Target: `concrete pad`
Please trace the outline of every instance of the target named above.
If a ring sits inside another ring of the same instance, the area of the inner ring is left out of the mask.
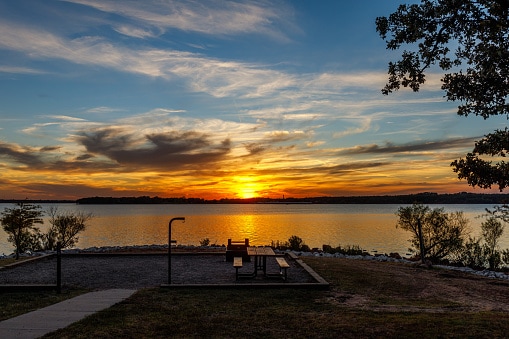
[[[68,326],[73,323],[82,319],[91,314],[110,307],[134,294],[137,290],[125,289],[109,289],[87,293],[35,311],[25,314],[0,322],[0,338],[21,338],[25,339],[32,338],[37,338],[54,331]]]

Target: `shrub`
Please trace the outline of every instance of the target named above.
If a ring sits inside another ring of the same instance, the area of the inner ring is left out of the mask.
[[[474,269],[480,269],[485,267],[486,261],[483,252],[482,246],[480,243],[480,239],[470,238],[465,244],[461,253],[459,260],[466,266],[470,267]]]
[[[483,253],[489,265],[489,269],[497,269],[500,265],[502,260],[501,256],[501,252],[499,250],[499,240],[503,233],[504,229],[504,225],[495,217],[491,216],[486,221],[481,224],[482,236],[485,243],[483,247]]]
[[[210,240],[209,238],[205,238],[199,241],[200,245],[201,246],[205,247],[210,245]]]
[[[8,241],[12,242],[15,247],[16,259],[19,259],[19,254],[30,250],[35,251],[43,249],[50,250],[55,250],[58,241],[62,248],[74,247],[78,240],[78,234],[86,228],[86,223],[93,215],[79,212],[71,212],[61,213],[55,208],[50,208],[49,212],[51,226],[47,233],[42,234],[35,224],[43,224],[41,206],[37,205],[22,203],[17,203],[15,208],[5,208],[1,214],[0,221],[3,226],[4,231],[8,233]]]
[[[502,262],[506,264],[506,265],[509,264],[509,249],[504,249],[501,254],[502,258]]]
[[[462,212],[458,212],[446,213],[443,208],[437,208],[433,209],[418,203],[408,207],[400,207],[396,213],[399,218],[396,227],[399,227],[412,233],[412,237],[410,240],[414,250],[423,258],[422,249],[424,252],[424,256],[433,262],[440,262],[441,260],[454,255],[462,250],[465,238],[468,234],[468,220],[464,217]],[[419,224],[421,229],[419,233]]]
[[[5,208],[1,215],[0,221],[5,232],[8,233],[8,241],[14,244],[15,248],[16,259],[19,259],[20,253],[30,250],[38,250],[38,237],[39,231],[35,224],[43,224],[41,206],[20,202],[22,203],[17,203],[15,208]]]
[[[348,245],[344,248],[340,245],[336,246],[338,247],[333,247],[329,245],[323,245],[323,247],[322,248],[324,252],[332,254],[338,253],[346,255],[362,255],[366,253],[366,251],[362,249],[359,245]]]
[[[43,248],[47,250],[55,250],[58,242],[60,242],[62,248],[67,248],[74,247],[79,239],[78,234],[85,230],[87,222],[92,218],[92,214],[86,214],[82,212],[59,212],[57,208],[51,207],[48,212],[50,219],[51,226],[47,233],[40,236]]]

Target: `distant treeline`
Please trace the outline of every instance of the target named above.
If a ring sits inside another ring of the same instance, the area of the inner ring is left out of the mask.
[[[151,197],[147,196],[131,197],[89,197],[76,200],[58,200],[0,199],[0,203],[17,203],[21,202],[30,203],[65,203],[88,204],[411,204],[415,203],[428,204],[509,204],[509,194],[482,194],[470,193],[440,194],[429,192],[416,194],[402,195],[366,196],[320,197],[296,198],[282,198],[278,199],[264,198],[236,199],[223,199],[207,200],[200,198],[189,198],[183,197],[171,198]]]
[[[46,199],[0,199],[0,203],[5,203],[3,204],[10,203],[14,204],[17,203],[29,203],[33,204],[54,203],[74,203],[77,201],[73,200],[66,200]]]
[[[262,198],[240,199],[230,199],[208,200],[197,198],[167,198],[142,196],[140,197],[93,197],[78,199],[76,204],[312,204],[411,204],[415,203],[428,204],[500,204],[509,203],[509,194],[480,194],[470,193],[440,194],[427,192],[417,194],[401,195],[336,197],[289,198],[279,199]]]
[[[138,197],[92,197],[84,198],[76,200],[76,204],[202,204],[207,202],[204,199],[198,198],[187,198],[183,197],[177,198],[165,198],[157,197],[142,196]]]

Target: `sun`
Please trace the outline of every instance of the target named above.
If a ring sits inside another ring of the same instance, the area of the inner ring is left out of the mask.
[[[239,197],[243,199],[248,199],[257,197],[257,195],[255,191],[251,189],[247,188],[243,189],[241,189],[238,193]]]
[[[236,195],[240,198],[245,199],[255,198],[259,196],[258,192],[260,191],[261,187],[257,182],[255,178],[249,177],[236,177],[234,180],[234,191]]]

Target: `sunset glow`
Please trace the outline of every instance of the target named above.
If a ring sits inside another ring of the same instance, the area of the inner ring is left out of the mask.
[[[441,193],[475,191],[456,178],[449,163],[465,155],[483,135],[507,125],[505,117],[481,118],[456,116],[456,103],[444,101],[439,75],[431,70],[426,84],[419,93],[403,90],[384,97],[380,91],[387,80],[387,63],[398,56],[387,49],[375,30],[375,18],[393,13],[401,0],[373,1],[202,1],[199,6],[190,1],[22,0],[0,2],[0,199],[74,199],[93,196],[139,196],[220,198],[289,197],[408,194],[429,191]]]

